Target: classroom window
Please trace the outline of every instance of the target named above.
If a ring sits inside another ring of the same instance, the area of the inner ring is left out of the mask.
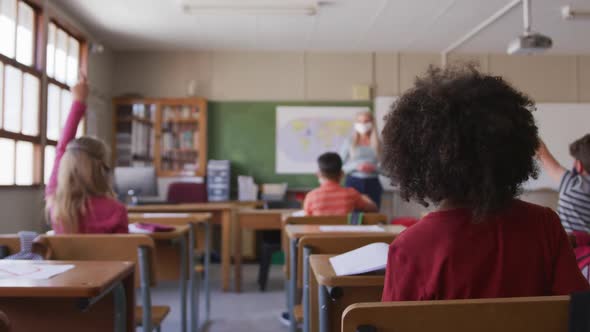
[[[68,86],[74,85],[78,78],[78,71],[80,64],[80,52],[81,48],[80,41],[53,23],[50,23],[48,29],[47,52],[47,59],[46,72],[49,77]]]
[[[29,66],[33,64],[34,54],[34,39],[35,11],[28,5],[22,1],[18,3],[18,22],[16,40],[17,41],[16,48],[16,59],[21,63]]]
[[[48,184],[51,175],[53,164],[55,158],[56,152],[56,147],[54,146],[48,145],[45,147],[44,156],[45,160],[44,167],[44,182]]]
[[[27,73],[23,75],[22,123],[21,132],[26,135],[35,136],[39,135],[39,121],[40,99],[40,80],[36,77]]]
[[[34,53],[35,47],[34,40],[36,12],[30,5],[22,1],[12,0],[0,0],[0,53],[9,58],[13,58],[20,63],[27,66],[32,66],[34,62]]]
[[[17,141],[16,144],[16,152],[15,150],[16,159],[15,166],[16,164],[15,185],[32,185],[34,177],[34,146],[32,142]]]
[[[61,24],[58,18],[47,16],[47,34],[42,33],[45,29],[36,24],[43,21],[40,15],[47,15],[39,5],[27,0],[0,0],[0,155],[2,159],[0,165],[0,186],[26,186],[40,184],[49,177],[55,155],[55,146],[66,121],[72,99],[70,89],[77,81],[80,66],[83,62],[81,56],[85,45],[78,35],[74,35],[75,30]],[[46,49],[46,58],[41,58],[36,49],[39,44]],[[47,73],[47,84],[41,81],[43,72]],[[45,91],[47,96],[46,100],[40,99]]]
[[[13,185],[14,183],[15,163],[14,165],[15,153],[15,141],[10,139],[0,138],[0,153],[3,157],[3,162],[0,163],[0,185]]]
[[[0,3],[0,53],[10,58],[13,58],[15,54],[16,38],[16,28],[17,6],[17,0],[2,0]]]
[[[81,62],[81,55],[82,45],[81,41],[54,22],[50,22],[48,26],[46,67],[45,70],[49,79],[47,95],[47,111],[46,132],[47,144],[44,150],[44,180],[47,184],[53,164],[55,153],[55,145],[65,125],[70,109],[72,101],[71,87],[76,84],[79,74],[79,69]],[[84,130],[83,119],[76,134],[77,138],[82,135]]]
[[[20,132],[20,119],[22,95],[22,72],[14,67],[10,66],[6,66],[4,72],[5,89],[4,98],[4,115],[2,128],[11,132]]]
[[[13,0],[0,0],[0,154],[2,158],[0,165],[0,185],[29,185],[36,184],[37,178],[35,168],[39,163],[39,158],[36,154],[41,143],[40,131],[41,97],[41,71],[36,65],[36,38],[38,31],[36,24],[39,12],[25,1]]]

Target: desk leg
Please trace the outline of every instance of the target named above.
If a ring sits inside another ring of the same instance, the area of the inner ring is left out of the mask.
[[[195,223],[189,223],[189,227],[190,227],[188,243],[189,243],[189,258],[188,262],[189,270],[189,311],[190,315],[189,322],[189,332],[197,332],[199,327],[199,289],[196,276],[195,267],[196,262],[194,245],[195,241]]]
[[[289,292],[289,313],[290,323],[289,332],[296,332],[297,328],[297,324],[295,316],[294,311],[296,304],[297,282],[297,249],[298,239],[290,239],[290,269]]]
[[[230,286],[231,272],[230,270],[231,250],[230,246],[231,238],[232,210],[223,210],[221,218],[222,228],[222,246],[221,251],[222,259],[222,290],[225,292],[229,291]]]
[[[241,249],[242,230],[239,218],[237,216],[234,225],[234,233],[233,231],[234,237],[234,292],[241,292],[242,276],[241,277],[242,261],[242,247]]]
[[[205,304],[205,323],[208,323],[210,319],[210,309],[211,305],[210,288],[210,262],[211,254],[210,250],[211,234],[211,225],[208,221],[205,224],[205,257],[204,261],[205,267],[204,265],[205,272],[204,270]]]
[[[186,332],[187,328],[187,293],[186,289],[187,265],[187,237],[183,236],[179,238],[180,261],[181,259],[180,268],[180,278],[179,283],[180,295],[181,321],[181,331]],[[194,269],[190,275],[194,274]]]
[[[318,291],[319,313],[319,332],[329,332],[329,295],[326,287],[322,285],[318,285]]]
[[[149,265],[150,261],[148,257],[149,251],[149,247],[140,246],[138,249],[138,254],[140,275],[140,279],[141,299],[143,311],[142,324],[142,328],[144,332],[151,332],[153,329],[152,324],[151,307],[152,309],[151,300],[151,296],[150,289],[151,285],[150,274],[150,267]]]
[[[309,256],[310,256],[313,250],[309,247],[305,246],[303,249],[303,314],[304,312],[303,321],[303,332],[310,332],[310,302],[309,298],[310,286]]]
[[[127,325],[126,327],[127,319],[127,303],[126,292],[123,283],[118,283],[113,290],[114,308],[115,313],[114,322],[114,332],[123,332],[127,331]]]

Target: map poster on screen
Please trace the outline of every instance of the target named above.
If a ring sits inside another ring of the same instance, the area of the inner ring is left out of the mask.
[[[276,172],[280,174],[308,174],[317,172],[317,157],[323,153],[330,151],[339,152],[343,142],[352,135],[355,118],[359,112],[369,111],[369,107],[337,107],[277,106],[276,111]]]

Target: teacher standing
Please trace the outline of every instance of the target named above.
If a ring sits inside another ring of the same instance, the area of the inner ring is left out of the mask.
[[[379,175],[378,170],[381,151],[381,145],[375,125],[373,114],[367,111],[358,114],[354,126],[354,134],[344,142],[341,148],[340,154],[343,161],[343,170],[346,175],[345,186],[354,188],[360,192],[368,196],[379,206],[380,206],[383,189],[379,180]]]

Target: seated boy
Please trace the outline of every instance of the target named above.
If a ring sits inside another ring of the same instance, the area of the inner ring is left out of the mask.
[[[425,77],[417,79],[414,87],[399,98],[387,118],[383,133],[383,152],[382,169],[399,182],[401,196],[427,205],[426,200],[435,203],[438,208],[401,234],[390,246],[382,300],[389,301],[462,299],[562,295],[590,289],[579,269],[572,249],[557,215],[551,209],[524,202],[516,198],[521,189],[521,184],[536,173],[534,157],[539,144],[535,122],[530,109],[534,102],[500,78],[483,74],[470,66],[444,69],[430,68]]]
[[[569,147],[570,153],[575,160],[572,171],[566,170],[554,157],[543,142],[541,142],[537,155],[548,175],[556,181],[560,181],[559,192],[558,213],[562,224],[567,232],[579,232],[590,233],[590,133],[573,142]]]
[[[337,153],[328,152],[321,155],[318,160],[319,171],[317,175],[320,183],[320,187],[313,190],[307,194],[304,203],[304,210],[307,216],[331,215],[333,216],[346,215],[352,211],[374,212],[378,210],[376,204],[367,196],[361,194],[353,188],[344,188],[339,184],[343,176],[342,167],[342,161],[340,157]]]

